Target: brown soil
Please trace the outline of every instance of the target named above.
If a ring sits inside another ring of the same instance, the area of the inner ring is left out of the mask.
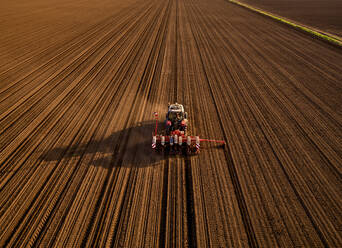
[[[0,8],[2,32],[0,39],[0,246],[21,247],[33,246],[78,247],[112,246],[135,247],[173,246],[224,247],[342,247],[342,176],[342,112],[341,107],[342,57],[341,50],[223,0],[145,1],[141,0],[115,1],[104,0],[70,1],[17,1]],[[204,137],[227,140],[226,148],[205,144],[199,156],[183,157],[162,156],[151,152],[152,113],[157,110],[164,117],[168,101],[184,103],[190,118],[190,132]]]
[[[259,8],[300,23],[304,25],[312,27],[322,31],[342,37],[342,1],[338,0],[238,0],[241,2],[246,3],[252,6]]]

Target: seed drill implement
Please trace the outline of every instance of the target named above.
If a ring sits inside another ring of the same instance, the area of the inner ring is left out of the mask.
[[[186,155],[199,153],[200,149],[201,142],[211,142],[218,143],[225,146],[225,141],[222,140],[204,139],[197,136],[188,135],[187,132],[188,121],[186,112],[184,112],[184,107],[180,104],[176,103],[174,104],[169,104],[165,122],[165,130],[160,134],[158,134],[158,113],[155,111],[154,116],[156,121],[154,133],[152,133],[152,149],[156,150],[157,152],[173,154],[184,154]]]

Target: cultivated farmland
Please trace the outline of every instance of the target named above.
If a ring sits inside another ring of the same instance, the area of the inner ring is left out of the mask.
[[[41,246],[68,247],[284,247],[342,247],[342,83],[342,49],[316,39],[224,0],[116,0],[32,1],[11,0],[0,8],[1,31],[0,42],[0,246],[17,247]],[[183,103],[189,115],[189,132],[202,137],[224,139],[228,144],[223,148],[203,143],[201,153],[195,156],[163,156],[152,151],[153,112],[157,111],[164,118],[168,102]]]

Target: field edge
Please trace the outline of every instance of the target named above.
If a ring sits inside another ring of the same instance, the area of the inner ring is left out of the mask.
[[[229,2],[237,5],[238,6],[243,7],[249,10],[259,14],[277,21],[290,27],[303,32],[304,33],[308,34],[312,37],[317,38],[339,48],[342,48],[342,40],[337,36],[330,34],[327,33],[320,30],[319,31],[310,27],[300,24],[288,19],[263,10],[241,2],[233,0],[228,0]]]

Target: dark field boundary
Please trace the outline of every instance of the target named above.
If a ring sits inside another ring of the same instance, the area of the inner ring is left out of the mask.
[[[342,36],[342,2],[338,0],[279,0],[275,1],[269,0],[240,0],[238,1],[263,10],[269,12],[278,16],[284,17],[298,24],[315,29],[316,30],[320,30],[326,33],[334,35],[341,38]]]
[[[252,11],[277,21],[290,27],[310,35],[315,38],[325,41],[337,47],[342,48],[342,42],[340,38],[331,34],[328,34],[322,31],[318,31],[314,29],[295,23],[294,22],[283,17],[277,16],[273,14],[247,4],[240,2],[232,0],[229,1],[233,3]]]

